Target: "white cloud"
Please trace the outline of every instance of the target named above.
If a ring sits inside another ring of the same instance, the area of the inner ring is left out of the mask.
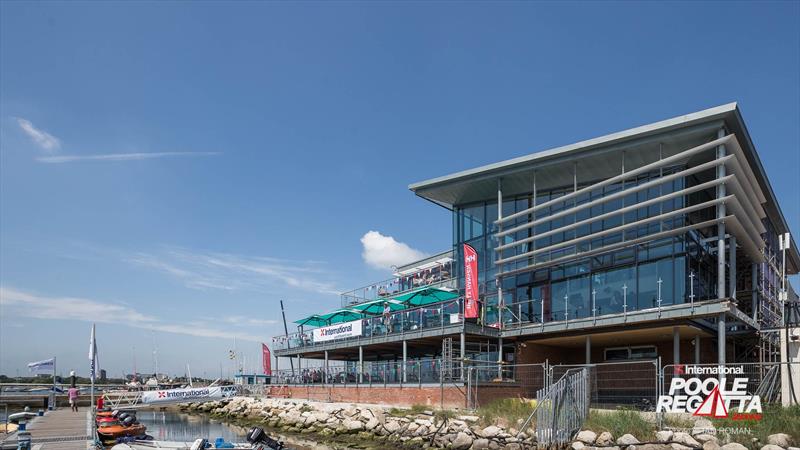
[[[32,139],[34,143],[44,150],[51,152],[57,151],[60,147],[60,143],[59,139],[43,130],[37,128],[28,120],[21,118],[16,118],[17,122],[22,131]]]
[[[396,241],[393,237],[383,235],[377,231],[369,231],[360,238],[363,248],[362,256],[365,262],[375,267],[382,269],[388,269],[415,261],[423,258],[427,255],[421,251],[412,248],[404,243]]]
[[[180,248],[172,248],[156,254],[141,253],[125,258],[128,262],[160,271],[182,281],[186,287],[200,290],[213,289],[233,291],[238,290],[245,290],[261,292],[273,292],[276,283],[293,288],[324,294],[337,294],[341,292],[331,279],[333,275],[318,261],[293,261],[267,257],[249,256],[209,252],[198,252]]]
[[[209,156],[219,155],[219,152],[140,152],[136,153],[117,153],[105,154],[83,155],[69,155],[47,156],[37,157],[36,160],[43,163],[64,163],[86,161],[135,161],[151,159],[174,157],[186,157]]]
[[[172,323],[153,316],[142,313],[131,307],[116,303],[108,303],[90,299],[70,297],[51,297],[38,295],[8,287],[0,287],[0,303],[8,314],[36,319],[59,320],[76,320],[86,322],[124,324],[131,327],[200,337],[221,338],[230,339],[234,338],[257,342],[266,342],[266,337],[247,333],[233,333],[227,330],[216,329],[205,324],[198,326],[190,321],[182,323]]]

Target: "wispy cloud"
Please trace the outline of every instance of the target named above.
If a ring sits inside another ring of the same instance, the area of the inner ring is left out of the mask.
[[[157,253],[140,253],[124,258],[128,262],[159,271],[177,279],[189,288],[205,290],[212,289],[232,291],[237,290],[245,290],[261,292],[274,292],[275,284],[323,294],[337,294],[342,291],[337,289],[333,280],[333,275],[324,264],[317,261],[298,261],[259,256],[248,256],[224,253],[191,251],[183,248],[170,248]]]
[[[51,152],[57,151],[60,147],[60,140],[47,132],[34,126],[32,122],[23,118],[16,118],[17,123],[23,132],[38,146],[42,149]]]
[[[256,334],[235,332],[215,328],[204,322],[185,321],[180,323],[169,322],[157,317],[143,313],[127,305],[84,298],[43,296],[9,287],[0,286],[0,304],[4,309],[4,314],[40,319],[57,320],[74,320],[88,322],[119,324],[123,323],[128,326],[161,332],[213,338],[238,339],[257,342],[266,342],[266,337]]]
[[[222,319],[224,322],[236,325],[243,326],[252,326],[257,327],[271,325],[278,323],[278,320],[264,319],[260,319],[251,317],[243,316],[229,316]]]
[[[136,161],[161,158],[184,157],[191,157],[212,156],[219,155],[219,152],[138,152],[134,153],[116,153],[104,154],[82,155],[68,155],[46,156],[37,157],[36,160],[43,163],[65,163],[87,161]]]
[[[374,267],[382,269],[390,269],[394,266],[400,266],[423,258],[427,255],[423,252],[412,248],[407,244],[397,241],[393,237],[384,235],[377,231],[369,231],[362,236],[361,241],[363,247],[362,256],[365,262]]]

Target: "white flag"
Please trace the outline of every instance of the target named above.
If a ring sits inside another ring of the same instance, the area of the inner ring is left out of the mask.
[[[29,363],[27,366],[30,372],[35,373],[51,373],[54,371],[55,363],[55,358],[51,358],[51,359],[34,362]]]
[[[95,337],[95,324],[93,324],[90,339],[89,355],[90,365],[90,378],[93,382],[96,377],[96,372],[99,364],[97,354],[97,349]]]

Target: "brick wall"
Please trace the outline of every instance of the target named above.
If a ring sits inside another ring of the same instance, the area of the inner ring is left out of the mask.
[[[464,408],[466,400],[466,387],[445,386],[443,390],[440,386],[401,386],[397,385],[384,387],[354,386],[336,386],[291,386],[273,387],[269,396],[337,402],[385,404],[390,405],[411,406],[416,404],[435,407]]]

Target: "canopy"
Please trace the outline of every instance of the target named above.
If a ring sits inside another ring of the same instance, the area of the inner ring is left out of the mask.
[[[409,306],[424,306],[430,304],[456,299],[459,297],[458,292],[429,287],[395,297],[393,298],[397,301]]]
[[[341,309],[333,312],[322,315],[319,317],[327,321],[326,325],[356,320],[360,319],[364,316],[360,313],[349,309]]]
[[[315,314],[308,317],[293,322],[301,326],[306,325],[316,327],[324,326],[328,325],[328,321],[324,319],[320,316]]]
[[[391,311],[396,311],[406,309],[406,306],[396,300],[386,298],[388,299],[380,299],[372,301],[351,306],[350,308],[365,314],[371,314],[373,315],[382,314],[384,310],[385,304],[388,304]]]

